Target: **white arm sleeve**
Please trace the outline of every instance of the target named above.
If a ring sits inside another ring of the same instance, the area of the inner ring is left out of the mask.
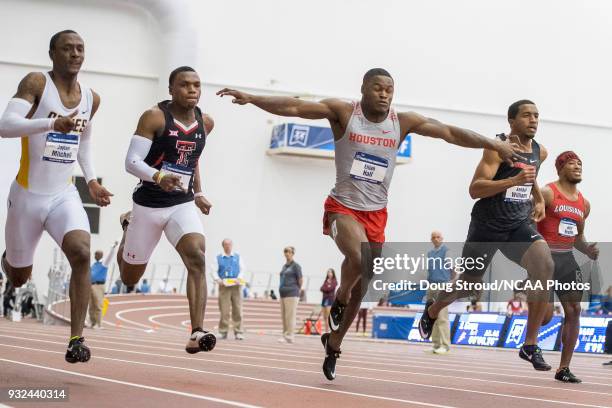
[[[0,120],[0,137],[9,138],[17,138],[26,135],[44,132],[53,130],[55,118],[27,119],[26,116],[33,106],[27,101],[20,98],[12,98],[9,102]]]
[[[80,138],[79,151],[78,149],[77,159],[82,171],[82,172],[87,184],[92,180],[97,179],[93,165],[92,148],[92,126],[91,121],[86,127],[82,133]]]
[[[153,176],[158,170],[149,166],[144,161],[149,151],[152,144],[152,140],[135,134],[132,138],[127,154],[125,162],[125,168],[127,172],[139,178],[144,181],[154,182]]]

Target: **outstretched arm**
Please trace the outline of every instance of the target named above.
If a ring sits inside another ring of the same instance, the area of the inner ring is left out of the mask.
[[[512,165],[512,158],[517,156],[515,153],[519,151],[517,146],[496,139],[488,138],[470,130],[444,124],[434,119],[428,118],[413,112],[407,112],[398,114],[403,134],[410,133],[416,133],[421,135],[445,140],[448,143],[464,147],[473,148],[482,148],[496,151],[502,159]]]
[[[327,99],[317,102],[305,101],[295,97],[277,96],[266,96],[254,95],[227,88],[225,88],[217,92],[217,96],[233,96],[232,102],[241,105],[252,104],[270,113],[277,115],[291,117],[298,117],[308,119],[326,119],[332,122],[338,122],[341,110],[350,108],[350,104],[336,99]]]

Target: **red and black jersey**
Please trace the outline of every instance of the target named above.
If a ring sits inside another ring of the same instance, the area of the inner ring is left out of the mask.
[[[135,203],[143,206],[155,208],[169,207],[193,200],[193,182],[194,172],[206,142],[206,132],[201,110],[196,106],[195,111],[196,121],[189,125],[183,124],[173,117],[169,109],[170,101],[166,100],[157,104],[165,116],[165,126],[163,130],[155,134],[149,152],[144,161],[150,166],[166,173],[171,173],[180,177],[186,190],[178,190],[170,192],[163,191],[157,184],[147,181],[141,181],[132,195]]]
[[[578,234],[578,226],[584,222],[586,209],[584,197],[578,191],[578,199],[574,201],[570,200],[560,192],[555,183],[548,184],[554,195],[551,204],[546,207],[546,218],[538,223],[538,230],[547,242],[552,251],[557,252],[562,252],[571,251],[574,246],[575,238]]]

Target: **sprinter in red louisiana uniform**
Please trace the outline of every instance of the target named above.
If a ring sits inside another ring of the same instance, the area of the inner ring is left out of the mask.
[[[577,184],[582,181],[582,161],[573,151],[565,151],[558,156],[555,163],[559,178],[556,182],[549,184],[541,190],[544,197],[546,217],[538,225],[538,230],[550,247],[555,265],[554,279],[565,287],[555,290],[563,306],[565,316],[562,332],[562,353],[559,367],[554,378],[563,382],[580,383],[581,381],[568,369],[579,332],[580,306],[583,290],[578,286],[583,283],[582,274],[572,252],[574,247],[592,259],[597,259],[599,251],[595,243],[589,244],[584,235],[585,221],[590,211],[590,205],[577,188]]]

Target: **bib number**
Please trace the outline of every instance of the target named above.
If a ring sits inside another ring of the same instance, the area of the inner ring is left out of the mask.
[[[505,199],[506,202],[525,202],[531,200],[531,195],[532,185],[523,185],[519,186],[515,186],[510,188],[506,190]]]
[[[42,158],[43,161],[48,161],[65,164],[70,164],[76,161],[79,147],[79,136],[75,134],[52,133],[48,133],[46,137],[46,142]]]
[[[381,184],[385,177],[388,166],[388,160],[376,156],[361,152],[357,152],[354,157],[350,172],[350,177],[353,179],[364,181],[375,184]]]
[[[176,191],[182,190],[186,192],[189,188],[191,180],[193,173],[193,169],[187,167],[166,162],[163,162],[161,171],[167,174],[171,174],[176,176],[181,180],[182,188],[178,187]]]
[[[577,235],[578,235],[578,231],[576,222],[574,220],[565,218],[560,220],[558,232],[560,236],[567,237],[573,237]]]

